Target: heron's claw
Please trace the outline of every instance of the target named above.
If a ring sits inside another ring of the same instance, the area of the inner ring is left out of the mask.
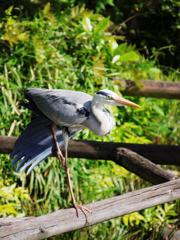
[[[91,213],[92,211],[85,207],[76,203],[73,203],[74,207],[75,208],[77,217],[79,217],[78,209],[82,210],[81,211],[84,215],[86,219],[86,224],[88,225],[89,224],[88,219],[87,213],[85,212]]]
[[[65,159],[61,153],[62,152],[57,151],[57,156],[59,161],[59,165],[60,169],[65,166]]]

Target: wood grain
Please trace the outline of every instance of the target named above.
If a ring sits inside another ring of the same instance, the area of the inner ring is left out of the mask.
[[[73,158],[75,157],[82,158],[91,159],[112,160],[118,163],[117,154],[118,148],[126,148],[135,152],[143,156],[153,162],[157,164],[176,165],[180,166],[180,146],[165,145],[143,144],[118,143],[110,142],[85,141],[75,140],[77,141],[70,141],[68,149],[68,155]],[[0,136],[0,153],[9,154],[12,152],[17,137]]]
[[[169,180],[171,180],[175,179],[175,175],[170,172],[165,170],[159,166],[158,166],[152,162],[140,155],[136,153],[131,150],[124,148],[118,148],[117,151],[117,159],[118,164],[119,164],[128,170],[134,173],[145,180],[146,180],[154,184],[157,184],[165,182]]]
[[[171,82],[161,81],[143,80],[139,82],[138,81],[138,85],[132,80],[128,80],[116,79],[116,84],[118,84],[121,88],[122,86],[122,91],[121,91],[123,95],[132,96],[146,97],[161,98],[176,99],[180,99],[180,82]]]
[[[180,179],[176,179],[168,182],[143,189],[131,192],[118,196],[92,203],[85,206],[92,210],[92,213],[88,215],[89,224],[87,225],[89,226],[114,218],[154,206],[180,198]],[[32,218],[10,219],[0,219],[0,239],[5,240],[38,240],[57,235],[67,232],[75,230],[86,227],[84,215],[81,212],[79,218],[76,217],[75,209],[71,208],[69,209],[59,210],[50,214]]]
[[[131,150],[126,148],[120,148],[118,147],[114,149],[112,147],[113,143],[106,143],[105,149],[101,147],[105,145],[103,143],[95,142],[94,141],[92,146],[92,142],[77,142],[71,141],[68,152],[70,157],[76,157],[91,158],[93,154],[93,158],[98,159],[102,159],[101,153],[105,154],[106,151],[106,155],[103,156],[105,159],[112,160],[140,177],[154,184],[157,184],[172,180],[176,178],[175,175],[168,171],[158,166],[146,158]],[[13,138],[8,138],[2,137],[5,143],[7,138],[8,145],[7,143],[8,146],[10,142],[16,140]],[[6,144],[2,143],[1,146],[5,145]],[[118,146],[121,145],[120,143]]]

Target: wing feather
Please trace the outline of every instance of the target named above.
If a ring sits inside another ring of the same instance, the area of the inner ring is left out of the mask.
[[[62,132],[59,126],[68,126],[69,138],[73,138],[81,129],[79,128],[79,124],[86,120],[89,114],[89,103],[93,97],[85,93],[66,90],[51,90],[35,88],[30,88],[25,93],[25,97],[30,101],[27,103],[23,103],[23,106],[31,110],[36,114],[27,127],[22,133],[16,142],[12,153],[11,152],[10,158],[13,159],[12,166],[16,164],[19,160],[19,163],[17,167],[18,172],[21,168],[21,172],[26,169],[30,166],[28,173],[32,171],[32,169],[49,156],[53,153],[55,149],[55,145],[50,126],[53,122],[58,125],[55,129],[56,136],[60,147],[62,147],[63,143],[63,137]]]
[[[21,172],[26,169],[26,168],[32,164],[33,164],[28,172],[29,173],[34,167],[53,153],[55,149],[55,146],[54,141],[50,127],[52,123],[52,121],[42,116],[35,116],[30,123],[17,140],[14,147],[13,151],[10,156],[11,160],[14,156],[15,157],[12,163],[12,166],[16,164],[19,160],[20,161],[19,165],[17,167],[17,171],[21,168]],[[58,127],[56,127],[55,130],[58,142],[60,147],[64,146],[63,145],[63,138],[61,129]],[[74,137],[80,130],[78,129],[73,129],[69,129],[70,134],[70,138]]]

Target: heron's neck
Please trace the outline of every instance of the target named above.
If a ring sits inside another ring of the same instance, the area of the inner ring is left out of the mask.
[[[96,123],[94,125],[94,130],[93,132],[98,135],[105,135],[111,131],[114,127],[115,124],[114,119],[109,112],[105,111],[102,103],[98,103],[94,101],[92,101],[91,108],[93,114],[95,119],[96,119]]]
[[[101,125],[103,122],[104,118],[103,118],[105,114],[103,111],[103,105],[101,103],[97,103],[94,101],[92,101],[91,108],[92,112],[96,119],[99,123]]]

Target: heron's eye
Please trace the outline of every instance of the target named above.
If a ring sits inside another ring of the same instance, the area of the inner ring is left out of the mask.
[[[108,95],[107,94],[106,99],[111,100],[112,99],[110,95]]]

